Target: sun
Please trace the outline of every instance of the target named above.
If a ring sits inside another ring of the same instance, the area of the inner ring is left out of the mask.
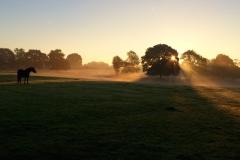
[[[175,56],[171,56],[171,61],[176,61],[176,57]]]

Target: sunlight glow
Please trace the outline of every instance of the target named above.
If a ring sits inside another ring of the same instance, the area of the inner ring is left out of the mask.
[[[171,61],[176,61],[176,57],[175,56],[171,56]]]

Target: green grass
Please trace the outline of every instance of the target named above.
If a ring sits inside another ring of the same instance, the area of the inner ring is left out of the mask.
[[[130,83],[96,82],[56,82],[34,83],[30,85],[0,84],[0,159],[104,159],[158,159],[201,160],[203,159],[210,160],[240,159],[240,117],[224,110],[219,109],[219,104],[214,103],[219,97],[204,97],[198,92],[198,88],[193,88],[189,86],[175,86],[145,85]],[[0,80],[3,83],[6,79],[10,82],[15,80],[13,76],[1,75]],[[230,99],[226,102],[230,105],[240,106],[239,99]],[[203,91],[217,93],[220,89],[199,88]],[[41,79],[47,80],[52,78],[35,77],[34,81]],[[231,91],[240,95],[240,89],[232,89]]]

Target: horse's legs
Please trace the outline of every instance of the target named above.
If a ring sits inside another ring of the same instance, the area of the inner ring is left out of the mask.
[[[26,82],[26,77],[24,77],[24,85]]]
[[[29,77],[27,77],[27,83],[28,85],[28,81]]]
[[[17,79],[17,83],[20,84],[21,84],[21,77],[18,76]]]

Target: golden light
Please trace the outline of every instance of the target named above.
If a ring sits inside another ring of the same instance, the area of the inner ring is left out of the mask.
[[[171,56],[171,61],[176,61],[176,57],[175,56]]]

